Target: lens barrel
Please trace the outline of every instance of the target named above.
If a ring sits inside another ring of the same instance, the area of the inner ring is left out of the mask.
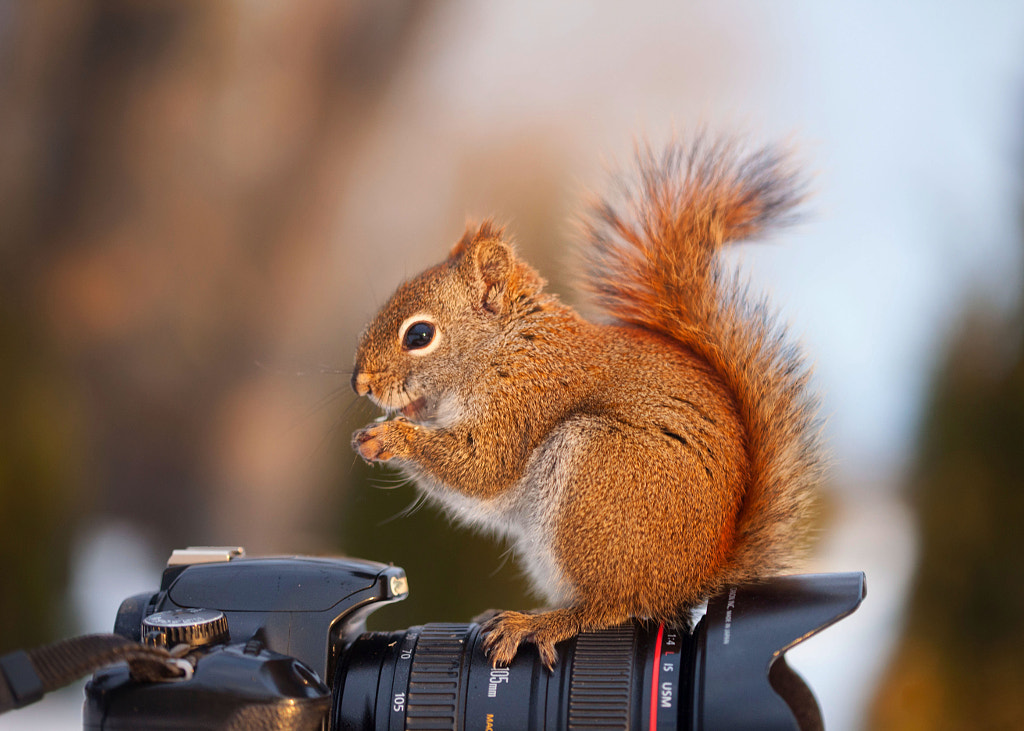
[[[559,660],[552,672],[542,667],[535,646],[523,644],[509,668],[493,668],[483,651],[479,625],[472,624],[429,624],[399,632],[362,634],[344,650],[333,681],[332,729],[467,729],[500,730],[623,729],[717,731],[721,729],[757,729],[761,731],[820,731],[824,724],[813,693],[785,661],[786,651],[854,611],[865,597],[865,575],[855,572],[777,577],[765,582],[733,586],[710,599],[705,614],[691,632],[659,624],[635,622],[600,631],[587,632],[558,644]]]
[[[334,681],[333,729],[576,729],[664,729],[689,728],[693,677],[682,671],[692,667],[696,643],[692,635],[672,627],[631,623],[605,630],[584,633],[558,645],[559,661],[552,672],[544,668],[533,645],[523,645],[510,667],[494,669],[483,651],[479,624],[437,623],[414,627],[402,632],[362,634],[346,651]]]

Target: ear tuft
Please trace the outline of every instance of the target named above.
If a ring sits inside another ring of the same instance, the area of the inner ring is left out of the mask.
[[[449,259],[455,259],[463,256],[465,252],[485,241],[492,239],[503,239],[505,234],[505,227],[496,225],[492,219],[487,219],[478,226],[471,221],[467,221],[466,228],[462,236],[449,252]]]
[[[474,238],[479,241],[490,239],[504,239],[505,233],[505,227],[497,225],[492,219],[486,219],[480,226]]]

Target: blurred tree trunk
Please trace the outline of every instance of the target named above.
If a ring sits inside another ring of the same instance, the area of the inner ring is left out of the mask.
[[[260,485],[243,501],[246,480],[266,479],[246,469],[251,449],[228,458],[252,401],[262,396],[249,370],[294,333],[293,305],[323,261],[350,162],[428,5],[420,3],[322,0],[290,3],[76,1],[72,3],[30,1],[0,5],[0,356],[3,360],[4,437],[0,446],[0,562],[6,567],[0,585],[1,650],[51,634],[63,577],[69,540],[84,509],[141,522],[161,543],[238,538],[230,530],[258,532],[253,516],[270,514],[282,497]],[[301,474],[281,487],[289,500],[302,506]],[[304,514],[295,509],[276,523],[291,530]],[[228,520],[232,499],[241,503]]]
[[[1005,320],[981,307],[968,314],[953,339],[933,385],[932,397],[925,414],[916,463],[910,486],[919,521],[921,558],[909,606],[903,638],[876,699],[871,729],[963,729],[1024,729],[1024,485],[1024,309]]]

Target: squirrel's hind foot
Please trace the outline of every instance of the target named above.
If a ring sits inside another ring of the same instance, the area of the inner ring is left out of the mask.
[[[564,610],[556,610],[536,615],[513,611],[502,611],[485,622],[482,626],[482,631],[485,635],[483,646],[494,667],[508,666],[517,654],[519,646],[525,642],[536,644],[541,661],[548,670],[553,670],[558,658],[555,644],[578,633],[579,629],[575,624],[553,616]]]
[[[615,625],[627,620],[628,616],[610,616],[582,606],[575,606],[534,613],[507,611],[498,613],[482,625],[482,631],[485,635],[483,647],[495,667],[509,665],[514,658],[520,645],[525,642],[535,644],[542,662],[549,671],[553,669],[559,656],[555,648],[556,643],[578,635],[581,631],[598,629]]]

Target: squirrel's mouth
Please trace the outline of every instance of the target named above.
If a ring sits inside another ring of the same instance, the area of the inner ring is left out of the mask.
[[[415,421],[421,421],[427,414],[427,400],[425,396],[420,396],[398,410],[400,414],[409,419]]]
[[[372,388],[368,395],[373,402],[385,412],[377,421],[384,421],[392,418],[396,415],[405,419],[422,424],[428,421],[434,417],[437,403],[426,394],[414,397],[407,387],[391,387]]]

